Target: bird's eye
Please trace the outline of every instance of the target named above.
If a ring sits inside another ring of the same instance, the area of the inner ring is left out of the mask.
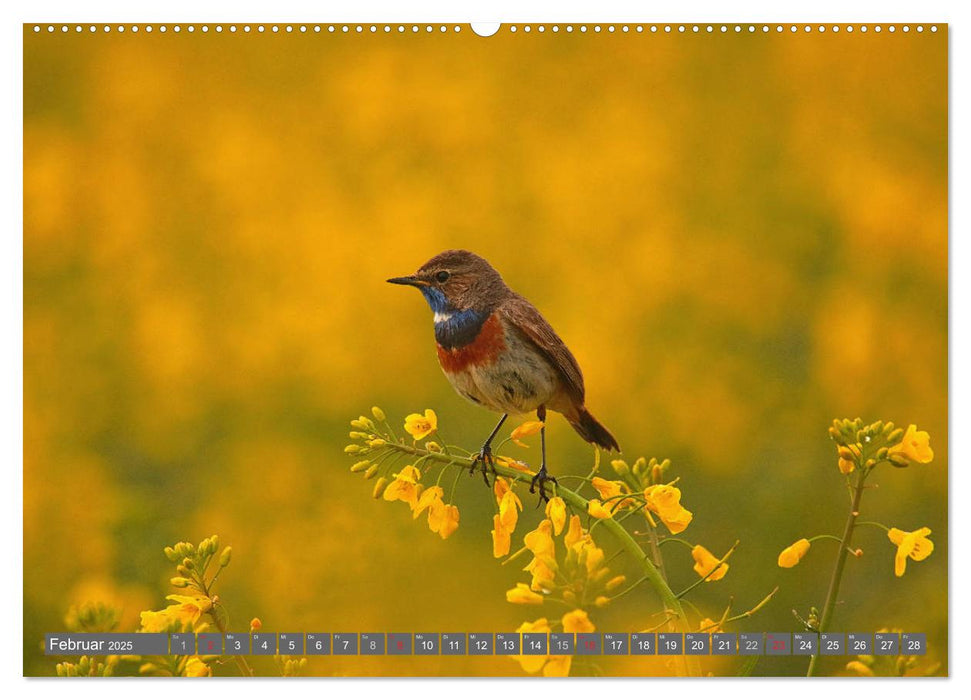
[[[440,283],[446,282],[450,276],[450,274],[447,270],[443,270],[438,272],[435,276],[436,280]]]

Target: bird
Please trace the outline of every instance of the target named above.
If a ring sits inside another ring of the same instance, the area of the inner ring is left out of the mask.
[[[550,500],[547,487],[558,482],[548,472],[546,456],[546,419],[548,410],[560,413],[584,440],[608,451],[621,451],[617,439],[586,409],[583,373],[575,357],[543,316],[527,299],[510,289],[500,274],[487,260],[470,251],[453,249],[439,253],[422,265],[415,274],[387,279],[388,283],[415,287],[421,292],[432,311],[438,360],[446,377],[458,394],[475,404],[502,415],[472,462],[470,474],[480,465],[485,482],[489,485],[488,468],[495,474],[495,464],[491,444],[508,416],[534,412],[541,423],[541,464],[530,484],[530,494],[539,489],[539,503]]]

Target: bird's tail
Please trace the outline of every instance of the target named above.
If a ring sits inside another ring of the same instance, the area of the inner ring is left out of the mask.
[[[585,407],[580,406],[575,417],[568,417],[570,424],[583,439],[608,451],[615,450],[619,452],[620,448],[616,440],[607,428],[600,423]]]

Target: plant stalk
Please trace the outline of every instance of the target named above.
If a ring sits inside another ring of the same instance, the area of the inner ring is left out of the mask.
[[[859,514],[860,504],[864,488],[864,484],[868,471],[862,468],[858,472],[857,481],[853,488],[851,507],[840,543],[839,550],[817,631],[821,633],[827,630],[833,615],[850,546]],[[811,657],[806,677],[811,677],[816,674],[819,658],[819,653]]]
[[[659,597],[666,611],[673,613],[678,631],[685,632],[693,631],[681,603],[660,572],[629,531],[613,518],[606,518],[598,521],[638,563],[646,578]],[[398,443],[387,445],[392,449],[438,461],[455,463],[461,466],[463,462],[471,465],[471,459],[452,456]],[[557,484],[555,493],[576,509],[586,513],[589,501],[574,491]],[[698,660],[688,655],[681,656],[688,676],[701,676],[700,665]],[[496,463],[495,468],[496,474],[512,479],[519,479],[526,473]]]

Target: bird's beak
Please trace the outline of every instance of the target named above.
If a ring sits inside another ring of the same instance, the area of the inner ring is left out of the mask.
[[[399,277],[388,279],[387,282],[392,284],[405,285],[417,287],[423,287],[428,286],[428,282],[416,276],[406,276],[404,277]]]

